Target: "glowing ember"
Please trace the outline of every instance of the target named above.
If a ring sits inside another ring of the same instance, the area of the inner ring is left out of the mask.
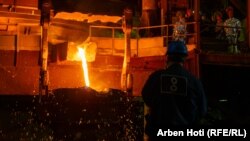
[[[85,50],[83,48],[79,47],[78,48],[78,54],[81,59],[82,63],[82,67],[84,74],[85,85],[88,87],[90,86],[89,78],[88,73],[88,68],[86,59]]]

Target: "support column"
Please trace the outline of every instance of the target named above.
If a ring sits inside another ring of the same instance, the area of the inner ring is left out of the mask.
[[[247,42],[248,44],[247,45],[249,49],[250,47],[250,0],[247,0]]]
[[[167,0],[162,0],[160,1],[161,9],[161,25],[165,25],[166,23],[165,19],[166,20],[167,3]],[[164,35],[164,28],[162,28],[161,31],[162,34],[160,35]]]
[[[141,25],[145,27],[150,26],[152,26],[155,21],[151,19],[157,18],[154,16],[158,16],[156,14],[156,0],[142,0],[142,10],[141,21]],[[150,29],[146,29],[145,32],[145,36],[151,36],[152,34]]]
[[[195,73],[198,78],[200,77],[200,73],[199,58],[199,52],[200,52],[199,50],[201,49],[200,44],[200,17],[199,13],[200,9],[200,0],[194,0],[194,11],[195,11],[194,15],[195,27],[194,29],[195,33],[195,39],[196,49],[198,50],[195,55],[196,55],[195,58],[195,72],[197,73]]]
[[[41,60],[40,77],[39,90],[40,100],[41,102],[41,96],[46,94],[47,96],[48,92],[48,84],[49,80],[48,73],[47,65],[48,61],[48,29],[50,21],[51,1],[49,0],[43,0],[39,1],[39,7],[41,11],[41,15],[40,24],[42,29],[41,42]]]

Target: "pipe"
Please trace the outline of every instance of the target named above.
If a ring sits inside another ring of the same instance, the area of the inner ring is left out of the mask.
[[[127,92],[128,90],[128,77],[130,65],[131,51],[130,38],[131,38],[130,36],[132,28],[132,10],[127,8],[127,9],[124,10],[123,24],[122,25],[123,30],[125,37],[125,42],[124,57],[122,70],[121,81],[121,87],[123,91]]]
[[[51,13],[51,4],[50,0],[44,0],[43,2],[42,0],[41,11],[41,15],[40,24],[42,29],[41,42],[41,62],[40,75],[39,92],[40,100],[39,100],[41,103],[41,99],[42,95],[47,95],[48,93],[48,82],[49,80],[47,67],[48,57],[48,29],[50,21]]]

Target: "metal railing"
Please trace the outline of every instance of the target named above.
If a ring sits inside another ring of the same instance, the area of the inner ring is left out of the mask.
[[[169,42],[173,40],[173,34],[172,36],[174,25],[176,24],[168,24],[164,25],[155,26],[141,27],[133,27],[132,30],[131,35],[131,39],[135,39],[136,41],[136,47],[137,53],[140,47],[139,44],[139,40],[141,39],[145,39],[150,38],[159,37],[163,38],[163,47],[166,47]],[[114,48],[114,43],[116,39],[123,39],[124,34],[122,28],[122,27],[99,26],[94,26],[92,24],[89,28],[89,37],[101,37],[110,38],[112,43],[111,44],[112,54],[113,54],[115,47]],[[187,42],[187,44],[196,44],[197,35],[199,34],[195,33],[195,26],[196,22],[186,22],[187,26],[189,26],[194,30],[190,31],[187,31],[186,37],[187,41],[188,39],[193,37],[194,41],[191,43],[192,42]]]
[[[154,26],[140,27],[133,27],[132,30],[136,31],[136,37],[140,37],[140,33],[138,33],[142,30],[149,30],[158,29],[156,28],[160,29],[161,32],[156,35],[153,35],[153,37],[159,36],[163,37],[172,38],[172,33],[169,33],[170,29],[173,29],[174,25],[175,24],[167,24],[163,25]],[[98,36],[93,36],[93,29],[100,29],[105,30],[109,29],[112,30],[112,36],[110,37],[115,38],[116,38],[115,35],[115,31],[118,30],[122,31],[122,27],[118,27],[104,26],[97,26],[91,25],[89,28],[89,37],[96,37]],[[189,32],[188,30],[188,34],[187,32],[186,36],[196,36],[197,34],[193,32]],[[187,26],[192,25],[193,25],[193,29],[196,22],[189,22],[185,24],[187,24]],[[141,37],[147,38],[148,37],[152,37],[152,34],[149,33],[148,35],[146,34]]]

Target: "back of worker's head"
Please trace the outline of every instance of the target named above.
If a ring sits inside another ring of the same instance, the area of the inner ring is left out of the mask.
[[[177,62],[184,62],[186,58],[188,55],[188,51],[186,46],[183,42],[179,41],[174,41],[170,42],[168,46],[166,56],[167,54],[167,60],[168,62],[170,61],[179,63]]]

